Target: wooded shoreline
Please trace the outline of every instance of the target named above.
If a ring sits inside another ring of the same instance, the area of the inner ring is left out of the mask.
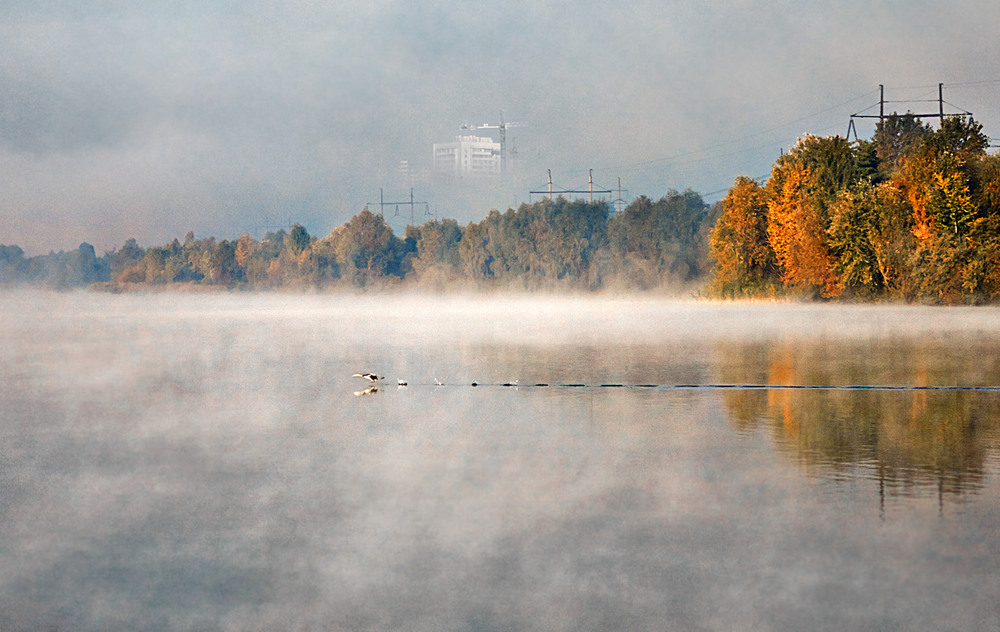
[[[84,287],[112,291],[146,288],[326,291],[407,288],[429,291],[624,291],[695,294],[713,297],[975,304],[995,302],[1000,296],[1000,156],[987,154],[989,140],[971,117],[948,117],[936,131],[909,114],[880,120],[872,140],[806,136],[776,161],[766,183],[740,176],[722,201],[708,206],[696,191],[670,191],[657,201],[643,195],[618,214],[606,203],[559,198],[488,213],[483,220],[462,226],[451,218],[408,227],[397,237],[382,217],[365,209],[323,238],[312,236],[301,224],[257,238],[244,234],[235,239],[197,238],[192,232],[163,246],[143,247],[134,238],[100,257],[87,242],[74,250],[27,258],[17,245],[0,246],[0,286]]]

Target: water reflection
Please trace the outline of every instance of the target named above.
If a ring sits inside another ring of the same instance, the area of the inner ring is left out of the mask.
[[[718,334],[735,323],[776,322],[774,309],[603,303],[552,304],[542,318],[524,319],[525,306],[463,304],[464,312],[435,301],[402,316],[382,305],[378,327],[370,325],[375,306],[352,298],[39,295],[0,299],[0,564],[0,630],[261,630],[996,629],[998,488],[997,475],[997,392],[811,391],[599,387],[603,384],[999,384],[992,339],[852,342]],[[375,396],[354,396],[366,384],[350,374],[361,368],[389,376]],[[936,517],[932,504],[905,494],[967,499],[961,510]],[[879,520],[872,483],[904,508]],[[827,314],[810,307],[809,321],[844,322],[844,309]],[[595,388],[514,386],[541,384],[595,384]]]
[[[900,496],[937,493],[940,497],[974,492],[982,486],[988,452],[996,443],[1000,421],[1000,393],[958,390],[860,390],[741,389],[724,391],[723,397],[734,424],[742,431],[769,429],[779,449],[802,464],[809,474],[833,480],[877,479],[881,493]],[[736,383],[833,386],[856,385],[889,386],[983,386],[1000,384],[1000,373],[996,361],[1000,347],[984,340],[915,340],[898,339],[848,342],[798,341],[747,344],[722,342],[715,346],[712,363],[720,381]]]

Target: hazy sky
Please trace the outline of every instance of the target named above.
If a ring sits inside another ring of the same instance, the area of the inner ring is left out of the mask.
[[[619,177],[630,198],[692,188],[714,202],[738,175],[765,176],[774,158],[804,133],[845,135],[850,115],[877,104],[879,83],[890,100],[937,99],[937,83],[944,82],[949,111],[971,110],[988,135],[1000,138],[1000,46],[995,42],[1000,6],[996,0],[815,0],[664,0],[631,2],[510,0],[493,4],[436,0],[345,2],[243,0],[149,1],[0,0],[0,244],[18,244],[30,254],[74,248],[83,240],[108,251],[134,236],[142,245],[160,245],[187,232],[225,239],[299,222],[319,237],[345,222],[369,201],[408,199],[412,182],[419,223],[425,213],[477,222],[488,211],[539,198],[528,191],[543,188],[550,168],[557,188],[584,188],[591,168],[598,188],[616,188]],[[415,170],[429,169],[432,143],[452,140],[462,123],[498,123],[503,119],[529,124],[508,130],[508,147],[517,153],[506,187],[460,192],[398,174],[401,159]],[[892,104],[901,111],[936,111],[937,103]],[[406,219],[385,211],[398,235],[408,219],[409,207],[401,208]],[[866,137],[874,126],[865,122],[858,130]]]

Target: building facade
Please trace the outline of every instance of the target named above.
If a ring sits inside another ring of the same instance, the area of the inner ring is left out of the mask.
[[[474,136],[457,136],[454,142],[438,143],[433,144],[433,169],[436,176],[455,179],[501,177],[502,166],[501,144],[490,138]]]

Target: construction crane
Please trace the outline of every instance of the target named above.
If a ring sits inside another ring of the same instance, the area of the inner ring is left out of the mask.
[[[507,170],[506,132],[508,128],[528,127],[528,123],[520,122],[505,122],[502,110],[499,124],[486,124],[478,125],[462,124],[459,129],[472,131],[481,130],[499,130],[499,135],[501,159],[501,169],[504,174]]]

